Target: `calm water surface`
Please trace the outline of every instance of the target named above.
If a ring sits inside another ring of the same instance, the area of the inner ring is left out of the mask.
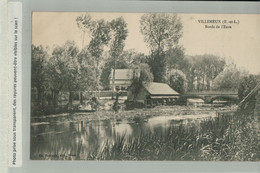
[[[130,138],[138,138],[141,134],[148,133],[164,134],[167,128],[174,126],[178,126],[183,123],[188,128],[191,124],[199,127],[199,123],[203,120],[210,119],[216,117],[216,113],[213,112],[209,114],[193,115],[158,116],[145,119],[135,119],[130,121],[124,120],[99,120],[71,122],[67,121],[51,123],[46,122],[44,123],[32,123],[31,128],[31,159],[84,159],[84,156],[102,146],[106,142],[113,144],[114,141],[119,137],[125,136],[128,143]],[[81,149],[80,153],[77,153],[79,145]]]

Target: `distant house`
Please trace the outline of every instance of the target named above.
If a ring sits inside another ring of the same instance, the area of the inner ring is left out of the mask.
[[[131,85],[131,81],[133,77],[133,70],[131,69],[115,69],[115,80],[113,85],[113,70],[114,72],[113,68],[111,71],[110,78],[110,89],[113,90],[117,89],[122,90],[127,90],[127,88]]]
[[[151,82],[143,85],[136,97],[136,101],[141,103],[148,104],[153,104],[157,105],[164,104],[173,104],[175,103],[177,98],[179,98],[180,94],[171,88],[168,84],[162,83]],[[131,91],[131,89],[128,90],[127,100],[130,101],[134,101],[135,97]]]

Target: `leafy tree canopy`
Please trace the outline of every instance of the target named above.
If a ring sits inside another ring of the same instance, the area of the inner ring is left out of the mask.
[[[183,68],[184,64],[185,51],[183,47],[181,46],[176,46],[172,48],[170,48],[170,49],[166,51],[166,63],[167,69],[179,69]]]
[[[140,30],[141,32],[144,36],[144,40],[148,45],[153,53],[153,51],[164,51],[166,47],[167,49],[171,48],[175,44],[177,44],[182,35],[182,30],[183,26],[180,19],[177,15],[173,14],[161,13],[147,13],[149,14],[145,14],[141,17],[140,24]]]
[[[226,66],[222,72],[214,79],[213,84],[213,89],[224,90],[238,90],[238,87],[241,81],[244,77],[248,75],[248,72],[241,69],[238,69],[235,64],[231,64],[227,66]]]
[[[172,88],[179,93],[184,93],[186,89],[187,85],[187,81],[186,76],[181,70],[174,69],[168,72],[166,77],[166,81],[169,85]]]

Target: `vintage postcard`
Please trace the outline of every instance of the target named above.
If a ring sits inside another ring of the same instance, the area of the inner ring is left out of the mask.
[[[198,161],[260,161],[260,63],[259,59],[260,51],[260,14],[206,14],[184,13],[131,13],[101,12],[32,12],[31,78],[30,150],[30,160],[101,160]]]

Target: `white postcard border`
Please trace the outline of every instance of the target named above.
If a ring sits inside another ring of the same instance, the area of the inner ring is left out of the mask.
[[[10,2],[9,5],[9,64],[9,167],[18,167],[22,166],[22,4],[19,2]]]

